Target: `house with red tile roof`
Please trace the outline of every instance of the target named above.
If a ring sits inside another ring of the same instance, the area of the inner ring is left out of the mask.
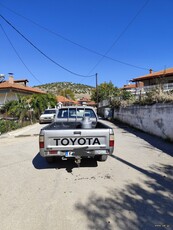
[[[61,105],[66,106],[74,105],[78,105],[78,102],[67,98],[63,96],[57,96],[56,99],[57,99],[57,103],[61,103]]]
[[[83,98],[80,99],[76,101],[72,100],[69,99],[63,96],[59,96],[55,97],[57,98],[57,103],[62,103],[60,104],[64,106],[77,105],[84,105],[96,107],[96,103],[95,102],[83,97]]]
[[[82,97],[82,98],[78,100],[79,105],[84,105],[96,107],[96,103],[93,101],[92,101],[89,99],[85,97]]]
[[[18,95],[25,96],[35,94],[44,94],[46,93],[40,90],[41,89],[34,88],[27,86],[28,81],[27,79],[19,80],[14,80],[14,78],[11,74],[9,77],[9,80],[0,82],[0,106],[4,105],[7,101],[16,100],[18,100]]]
[[[132,79],[131,82],[135,82],[137,88],[143,88],[144,91],[148,91],[152,89],[154,87],[158,85],[162,85],[164,91],[173,90],[173,68],[169,68],[157,72],[153,72],[151,68],[149,74]],[[142,83],[143,85],[143,86],[141,85]]]
[[[132,94],[137,94],[135,93],[139,90],[138,89],[143,87],[144,86],[143,82],[140,82],[138,85],[134,84],[130,84],[130,83],[126,85],[125,85],[120,89],[130,92]]]

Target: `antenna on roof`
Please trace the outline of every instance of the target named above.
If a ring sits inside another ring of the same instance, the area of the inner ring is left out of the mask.
[[[4,81],[5,77],[5,75],[4,74],[0,74],[0,83],[2,83]]]

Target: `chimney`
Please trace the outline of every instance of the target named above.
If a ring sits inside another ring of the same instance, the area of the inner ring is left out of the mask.
[[[14,83],[14,80],[13,73],[9,73],[9,83],[12,84]]]
[[[149,69],[149,73],[152,74],[153,70],[151,69]]]

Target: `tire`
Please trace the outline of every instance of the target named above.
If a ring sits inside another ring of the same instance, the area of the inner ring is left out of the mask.
[[[102,162],[107,160],[108,156],[109,155],[99,155],[101,156],[97,156],[98,161],[102,161]]]
[[[49,164],[54,162],[54,157],[46,157],[47,164],[48,162]]]

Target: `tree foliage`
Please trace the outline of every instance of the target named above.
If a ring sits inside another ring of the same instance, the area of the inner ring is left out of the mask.
[[[2,107],[1,111],[7,115],[5,116],[11,116],[16,118],[20,121],[18,122],[21,123],[25,120],[28,119],[32,119],[36,120],[40,118],[39,117],[44,110],[49,107],[55,107],[57,103],[56,98],[54,95],[48,94],[34,94],[30,96],[18,96],[18,101],[16,100],[11,101],[4,103],[6,104]]]
[[[135,104],[145,105],[149,105],[157,103],[172,103],[173,101],[173,93],[172,91],[168,91],[164,92],[162,85],[159,85],[157,86],[150,91],[145,93],[145,94],[140,96],[135,102]]]
[[[59,93],[59,95],[63,96],[69,99],[75,100],[75,96],[74,92],[70,89],[63,89],[65,90],[61,90]]]
[[[33,94],[29,99],[28,97],[29,101],[28,102],[30,106],[30,110],[31,109],[33,110],[33,114],[36,119],[38,119],[41,114],[45,109],[49,107],[50,108],[51,108],[55,107],[57,103],[56,98],[54,95],[50,94],[43,94],[39,95],[37,94]]]
[[[16,129],[21,128],[21,125],[15,121],[11,120],[13,121],[9,120],[0,120],[0,134],[2,134]]]
[[[119,92],[119,89],[113,85],[113,84],[111,81],[108,83],[105,82],[99,85],[98,86],[96,90],[95,88],[92,92],[91,96],[91,100],[95,101],[96,103],[97,101],[97,93],[98,95],[98,102],[101,102],[103,100],[110,99],[110,98],[118,96]]]

